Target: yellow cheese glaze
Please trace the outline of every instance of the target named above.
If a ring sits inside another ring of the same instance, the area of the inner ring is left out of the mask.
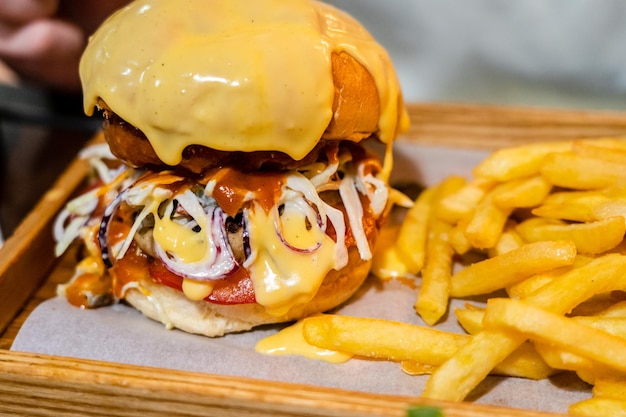
[[[155,225],[153,231],[153,239],[158,242],[162,249],[171,253],[175,253],[182,262],[191,263],[201,260],[209,249],[209,243],[206,238],[206,233],[196,233],[190,228],[172,221],[169,217],[159,217],[155,207],[153,211],[153,216],[155,221]],[[198,223],[203,230],[208,226],[204,223]]]
[[[184,278],[182,285],[182,290],[185,295],[188,299],[196,301],[206,299],[212,292],[216,281],[199,281],[191,279]]]
[[[275,150],[285,152],[295,159],[301,159],[315,146],[331,119],[334,94],[331,67],[331,52],[346,51],[361,63],[374,77],[380,95],[381,113],[379,123],[379,137],[384,142],[389,142],[408,125],[408,119],[402,106],[397,78],[385,51],[358,22],[344,13],[322,3],[306,0],[176,0],[137,0],[111,16],[91,38],[80,64],[86,114],[92,114],[98,98],[102,98],[119,116],[142,131],[148,138],[160,159],[172,166],[180,162],[182,150],[188,145],[197,144],[227,151]]]
[[[277,333],[260,340],[255,346],[255,350],[260,353],[271,355],[295,355],[304,356],[308,358],[322,360],[333,363],[342,363],[352,358],[352,354],[320,348],[310,344],[306,341],[303,335],[303,321],[301,320],[294,324],[283,329]]]
[[[249,216],[249,230],[251,251],[254,255],[243,264],[248,268],[253,284],[257,303],[263,306],[270,315],[281,316],[288,312],[292,307],[309,302],[315,295],[328,272],[335,267],[335,242],[326,234],[320,235],[321,247],[312,253],[298,252],[287,247],[280,239],[275,229],[274,222],[270,213],[266,213],[258,204],[254,209],[254,214]],[[285,233],[290,236],[298,234],[304,235],[312,233],[306,230],[304,215],[300,218],[298,222],[294,215],[286,228],[291,229]]]

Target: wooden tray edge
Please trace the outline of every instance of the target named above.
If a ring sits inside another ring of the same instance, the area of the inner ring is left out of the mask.
[[[436,407],[442,410],[447,417],[497,416],[502,417],[547,417],[556,414],[472,404],[435,402],[415,397],[381,395],[312,386],[263,381],[246,378],[223,376],[154,368],[15,352],[0,351],[0,409],[9,405],[14,409],[31,407],[30,400],[37,401],[40,413],[46,415],[44,411],[56,416],[66,415],[60,409],[75,411],[95,409],[102,415],[113,415],[121,409],[127,410],[124,415],[150,416],[157,415],[292,416],[405,416],[408,409],[416,405]],[[75,397],[80,392],[80,403]]]

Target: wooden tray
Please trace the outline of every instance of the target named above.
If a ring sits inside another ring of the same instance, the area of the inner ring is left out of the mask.
[[[555,414],[463,403],[435,403],[418,398],[346,392],[341,390],[198,373],[167,370],[54,356],[13,352],[9,349],[20,327],[33,309],[44,300],[54,296],[56,285],[67,280],[71,274],[75,256],[70,252],[60,259],[53,259],[51,224],[57,212],[80,185],[89,167],[84,161],[76,160],[64,172],[0,250],[0,413],[60,416],[91,415],[148,416],[156,415],[241,416],[404,416],[411,405],[420,404],[438,405],[447,417],[502,416],[537,417]],[[494,107],[490,106],[447,104],[409,104],[412,128],[400,140],[423,144],[433,144],[474,149],[491,149],[536,141],[615,136],[626,136],[626,114],[616,112]]]

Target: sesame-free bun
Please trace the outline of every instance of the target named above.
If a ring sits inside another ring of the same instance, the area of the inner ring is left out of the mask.
[[[245,0],[188,1],[183,8],[175,2],[155,0],[136,0],[107,20],[91,38],[81,61],[80,69],[86,114],[92,114],[95,107],[105,109],[105,135],[114,154],[132,166],[180,166],[197,173],[224,159],[224,152],[267,153],[281,166],[306,159],[307,154],[320,148],[319,141],[338,140],[358,141],[373,136],[385,143],[391,142],[409,124],[397,78],[387,53],[356,20],[347,14],[321,2],[306,0],[264,0],[252,4]]]
[[[131,305],[151,319],[161,322],[167,326],[180,329],[187,332],[213,337],[222,336],[229,333],[246,331],[260,325],[293,321],[314,314],[331,310],[348,300],[361,286],[368,275],[371,261],[362,261],[356,248],[352,247],[349,251],[349,262],[342,270],[330,270],[314,298],[306,304],[295,306],[282,316],[272,316],[260,305],[255,303],[249,304],[221,305],[201,300],[197,301],[190,300],[181,292],[161,284],[154,283],[149,279],[145,279],[139,283],[143,290],[133,288],[128,290],[124,298]]]

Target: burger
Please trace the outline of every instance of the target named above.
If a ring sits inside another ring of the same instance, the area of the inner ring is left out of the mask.
[[[409,125],[397,78],[387,53],[358,22],[345,13],[321,2],[306,0],[137,0],[110,16],[91,37],[79,65],[86,114],[102,114],[105,144],[87,149],[97,177],[90,189],[68,204],[56,221],[57,254],[63,253],[73,241],[81,241],[84,249],[73,277],[58,289],[72,304],[88,308],[122,300],[165,326],[212,337],[247,330],[262,324],[285,322],[335,308],[355,293],[369,273],[376,236],[395,198],[388,184],[394,138]],[[383,152],[371,152],[369,142],[378,143]]]

